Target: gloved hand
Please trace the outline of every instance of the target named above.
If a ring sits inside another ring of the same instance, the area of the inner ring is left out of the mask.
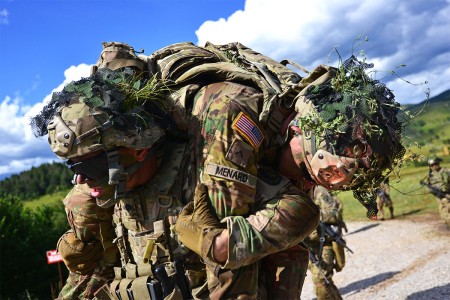
[[[210,202],[206,185],[201,184],[195,189],[194,201],[187,204],[183,209],[177,218],[175,226],[175,230],[178,235],[178,240],[185,246],[201,256],[202,258],[206,258],[208,255],[215,237],[223,230],[224,226],[219,220]]]
[[[85,275],[90,274],[96,267],[100,258],[101,258],[103,251],[102,244],[97,240],[90,243],[85,243],[78,238],[73,231],[69,230],[60,238],[57,244],[57,248],[65,264],[69,270],[78,274]]]

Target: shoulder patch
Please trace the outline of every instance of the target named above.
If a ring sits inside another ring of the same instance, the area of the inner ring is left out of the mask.
[[[241,111],[233,122],[232,127],[240,133],[242,137],[252,145],[255,149],[259,149],[264,139],[264,136],[262,132],[253,120],[248,116]]]
[[[225,166],[210,163],[209,162],[205,168],[205,173],[214,176],[242,183],[252,188],[256,189],[257,178],[254,176],[245,172],[232,168]]]

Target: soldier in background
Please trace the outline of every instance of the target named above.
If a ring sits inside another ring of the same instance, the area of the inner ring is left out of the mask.
[[[438,203],[438,207],[440,216],[443,221],[450,227],[450,206],[449,202],[450,184],[449,175],[450,177],[450,171],[448,168],[440,166],[441,158],[437,157],[428,160],[429,172],[425,178],[420,181],[421,184],[426,185],[429,191],[435,196]]]
[[[388,207],[390,214],[390,218],[393,219],[394,217],[394,211],[392,199],[391,200],[390,194],[389,179],[386,179],[385,181],[381,183],[379,189],[377,189],[377,204],[378,212],[380,215],[380,220],[385,220],[384,211],[384,207]]]
[[[308,237],[304,242],[308,247],[310,251],[310,260],[309,267],[311,274],[311,278],[314,285],[314,291],[318,300],[329,300],[342,299],[341,295],[332,278],[335,271],[340,272],[345,265],[345,254],[344,247],[340,244],[336,242],[332,236],[327,235],[323,226],[330,226],[342,236],[342,229],[346,229],[343,219],[343,206],[342,201],[322,186],[316,186],[314,189],[314,201],[320,208],[320,215],[321,223]]]

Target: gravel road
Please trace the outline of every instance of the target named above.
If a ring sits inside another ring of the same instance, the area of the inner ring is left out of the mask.
[[[406,299],[410,300],[427,299],[450,300],[450,231],[444,224],[440,222],[437,213],[418,217],[409,216],[383,221],[347,222],[348,232],[344,237],[354,254],[347,253],[347,260],[345,268],[339,273],[335,274],[333,278],[344,299],[355,300],[384,299]],[[311,279],[307,276],[301,297],[302,300],[315,299]]]

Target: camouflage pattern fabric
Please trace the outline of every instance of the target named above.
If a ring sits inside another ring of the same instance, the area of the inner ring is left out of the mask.
[[[442,167],[437,171],[432,170],[429,175],[427,179],[428,183],[442,191],[447,193],[450,192],[450,170],[445,167]]]
[[[434,187],[447,194],[447,196],[450,192],[450,170],[445,167],[441,167],[438,171],[434,170],[430,170],[430,172],[426,180],[430,184]],[[449,228],[450,226],[450,200],[448,196],[440,199],[436,197],[440,216],[441,220],[446,223]]]
[[[319,267],[312,263],[309,264],[311,275],[312,280],[314,285],[314,291],[316,295],[318,300],[333,300],[342,299],[342,298],[338,289],[335,285],[332,279],[335,259],[335,253],[331,245],[324,245],[322,252],[322,260],[320,265],[321,271],[319,269]],[[322,271],[328,279],[329,283],[326,283],[321,272]]]
[[[299,299],[306,275],[309,260],[308,255],[308,250],[301,245],[297,245],[288,249],[268,256],[263,259],[261,264],[263,271],[260,281],[260,286],[259,299]]]
[[[333,248],[332,242],[330,238],[326,236],[321,250],[320,239],[323,235],[320,231],[320,226],[310,234],[307,240],[305,241],[309,248],[317,255],[322,251],[320,259],[320,267],[311,262],[309,264],[309,268],[311,273],[311,277],[314,285],[314,290],[318,300],[323,300],[342,299],[342,298],[338,289],[333,282],[332,278],[336,264],[336,254]],[[314,201],[320,208],[321,221],[330,224],[339,225],[343,223],[342,214],[342,205],[337,197],[333,197],[323,186],[317,186],[314,190]],[[328,284],[323,276],[324,273],[329,282]]]
[[[76,185],[63,200],[69,224],[76,235],[83,242],[88,243],[96,240],[100,241],[103,247],[103,253],[92,273],[83,275],[71,271],[64,287],[60,292],[58,298],[59,300],[80,299],[90,299],[94,298],[94,293],[108,281],[112,280],[114,276],[113,269],[114,265],[118,262],[118,252],[117,248],[112,242],[115,235],[112,225],[112,209],[103,209],[97,206],[95,198],[90,196],[90,190],[88,186],[84,184],[82,185]]]
[[[180,257],[185,254],[175,247],[170,248],[165,231],[168,227],[163,223],[182,209],[183,203],[191,201],[192,194],[190,177],[192,173],[189,167],[181,169],[181,166],[187,166],[187,162],[190,158],[190,150],[185,143],[174,143],[167,141],[163,148],[158,154],[158,172],[148,183],[128,192],[125,197],[121,197],[114,207],[113,219],[115,227],[117,244],[121,257],[121,267],[115,268],[115,279],[110,286],[111,293],[119,293],[123,299],[127,299],[127,289],[131,289],[136,299],[151,299],[147,287],[147,281],[153,278],[150,262],[156,266],[164,265],[168,276],[172,278],[175,273],[171,262],[175,259],[174,255]],[[153,242],[152,250],[148,250],[149,240]]]
[[[227,225],[229,232],[229,256],[218,275],[208,272],[208,284],[211,299],[229,299],[233,298],[254,299],[258,294],[258,279],[260,272],[259,261],[267,255],[285,250],[299,244],[318,224],[318,209],[307,195],[297,188],[288,180],[275,172],[265,172],[264,177],[258,169],[258,164],[270,148],[267,136],[274,135],[257,120],[261,108],[262,94],[253,88],[230,82],[221,82],[205,86],[196,93],[193,108],[194,123],[191,127],[197,149],[197,169],[200,175],[200,181],[208,187],[209,196],[218,215]],[[289,288],[298,295],[298,283]],[[297,260],[305,259],[305,253],[300,251]],[[296,267],[292,275],[302,273]],[[280,258],[289,257],[286,253],[280,253]],[[284,262],[282,258],[278,260],[273,257],[274,261]]]
[[[388,184],[383,182],[380,186],[379,190],[377,192],[377,206],[378,212],[380,216],[380,219],[383,220],[385,219],[384,214],[384,207],[387,207],[389,210],[391,219],[394,218],[393,211],[393,205],[392,200],[390,196],[390,189]]]

